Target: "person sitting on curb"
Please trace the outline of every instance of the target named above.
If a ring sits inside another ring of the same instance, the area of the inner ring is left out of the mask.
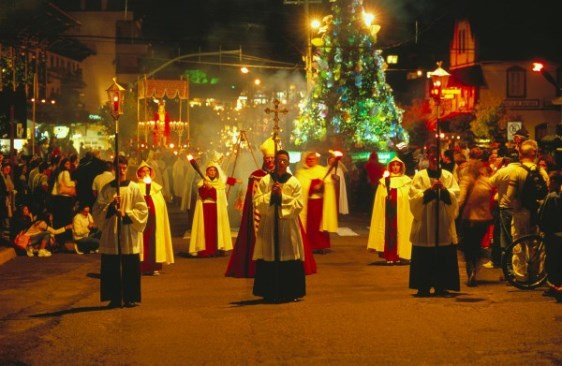
[[[57,229],[52,228],[48,223],[52,221],[52,213],[44,213],[37,218],[30,227],[26,232],[26,235],[30,236],[30,241],[26,251],[29,257],[33,257],[37,251],[37,257],[49,257],[53,254],[46,248],[50,244],[54,244],[54,236],[63,233],[67,230],[72,229],[72,223]]]
[[[90,208],[88,205],[84,205],[79,208],[79,212],[74,216],[72,228],[74,243],[74,249],[77,254],[82,254],[86,252],[98,252],[100,241],[101,233],[99,229],[95,227],[94,219],[90,213]]]

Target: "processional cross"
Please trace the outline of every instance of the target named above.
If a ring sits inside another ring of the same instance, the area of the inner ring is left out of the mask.
[[[280,101],[276,99],[273,102],[275,108],[271,110],[268,106],[265,110],[266,114],[274,113],[274,119],[273,117],[274,122],[273,133],[273,139],[275,142],[275,149],[277,150],[279,143],[280,139],[279,134],[280,127],[279,129],[279,113],[285,114],[289,111],[285,108],[281,110],[279,108]]]

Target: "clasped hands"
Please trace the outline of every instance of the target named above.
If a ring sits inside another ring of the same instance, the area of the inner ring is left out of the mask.
[[[125,217],[125,212],[120,209],[121,198],[119,195],[115,195],[113,200],[112,202],[112,206],[115,213],[120,217]]]
[[[278,182],[275,182],[272,187],[272,194],[277,196],[281,196],[282,190],[282,184]]]
[[[449,205],[451,204],[451,199],[448,192],[441,181],[436,179],[432,184],[431,188],[424,191],[423,203],[426,204],[435,199],[439,199],[446,204]],[[443,193],[439,194],[437,193],[443,189]]]

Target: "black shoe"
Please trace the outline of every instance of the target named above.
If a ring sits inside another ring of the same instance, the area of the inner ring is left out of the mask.
[[[477,282],[474,270],[468,277],[467,286],[470,287],[475,287],[477,286]]]
[[[553,288],[549,288],[543,292],[542,296],[549,297],[556,297],[557,293]]]
[[[107,304],[107,308],[121,308],[122,306],[120,302],[118,301],[110,301],[108,305]]]
[[[125,301],[124,307],[129,308],[135,307],[139,305],[139,304],[133,301],[127,301],[126,303]]]
[[[451,295],[451,294],[448,290],[439,288],[435,288],[434,296],[445,297],[450,297]]]
[[[429,297],[430,295],[430,294],[429,290],[418,290],[418,292],[413,296],[418,297]]]

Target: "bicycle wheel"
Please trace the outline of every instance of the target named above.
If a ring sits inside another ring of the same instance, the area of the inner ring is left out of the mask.
[[[540,235],[531,234],[523,236],[511,244],[506,250],[502,259],[502,268],[505,279],[511,284],[517,288],[524,290],[529,290],[538,287],[544,283],[547,277],[545,266],[545,251],[543,239]]]

